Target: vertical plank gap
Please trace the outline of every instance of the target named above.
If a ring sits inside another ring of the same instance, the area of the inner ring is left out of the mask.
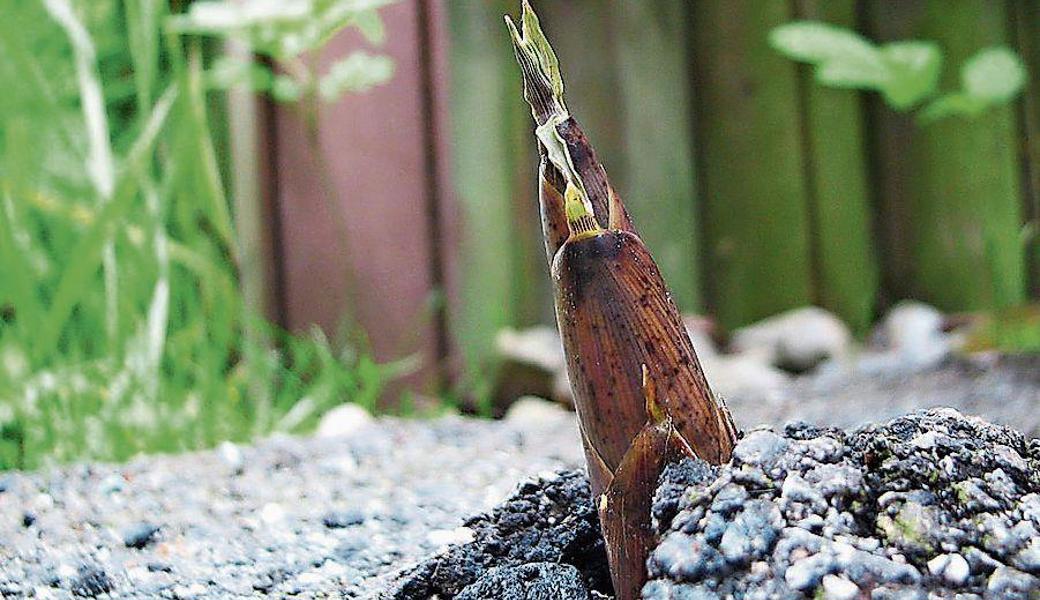
[[[271,256],[270,261],[270,276],[268,297],[271,303],[269,318],[274,324],[283,329],[289,328],[286,275],[285,244],[281,206],[282,196],[282,185],[279,175],[279,142],[277,112],[274,101],[265,94],[257,97],[257,126],[259,133],[260,160],[261,168],[260,178],[264,183],[263,200],[268,203],[268,225]],[[264,57],[256,57],[266,68],[273,71],[275,67],[271,59]]]
[[[437,300],[431,311],[433,322],[434,352],[433,378],[435,389],[439,392],[446,390],[450,383],[447,368],[450,350],[447,316],[445,297],[446,293],[443,255],[445,251],[441,218],[442,195],[438,178],[438,161],[436,142],[440,134],[437,119],[436,100],[432,51],[432,26],[431,3],[426,0],[417,3],[418,21],[420,84],[422,118],[423,122],[422,133],[426,223],[428,231],[430,284]]]
[[[1027,227],[1029,236],[1024,249],[1027,268],[1027,290],[1032,299],[1040,299],[1040,96],[1035,89],[1030,89],[1027,82],[1027,87],[1015,104],[1017,120],[1023,225]],[[1018,52],[1027,66],[1027,81],[1034,72],[1040,71],[1034,61],[1040,60],[1040,44],[1036,38],[1040,33],[1040,11],[1031,15],[1028,3],[1014,0],[1007,0],[1008,28],[1013,46]],[[1029,31],[1034,27],[1038,31]]]
[[[808,248],[809,254],[808,269],[809,299],[812,304],[820,305],[822,293],[820,286],[822,271],[819,236],[820,228],[817,216],[819,200],[816,176],[814,166],[816,154],[810,130],[809,115],[811,101],[809,86],[813,84],[810,80],[810,66],[799,64],[796,71],[799,139],[805,199],[805,207],[808,231]],[[791,0],[789,8],[794,19],[807,19],[803,4],[797,0]]]

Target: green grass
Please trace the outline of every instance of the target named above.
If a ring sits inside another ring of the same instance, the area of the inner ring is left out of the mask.
[[[163,33],[168,3],[156,0],[89,1],[10,2],[0,23],[0,80],[10,82],[0,96],[0,347],[0,468],[30,468],[51,462],[89,459],[122,460],[141,452],[174,451],[208,446],[225,439],[244,440],[276,430],[296,431],[313,425],[324,410],[348,399],[372,407],[397,365],[380,365],[352,348],[334,349],[320,332],[295,337],[261,322],[243,302],[236,259],[238,248],[217,149],[224,142],[213,133],[211,110],[222,98],[205,88],[204,68],[210,55],[199,41]],[[266,336],[245,336],[252,326],[266,330]]]

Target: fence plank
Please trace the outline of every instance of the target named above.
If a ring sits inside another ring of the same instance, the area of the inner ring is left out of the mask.
[[[1026,62],[1029,81],[1024,96],[1019,104],[1020,142],[1024,211],[1030,237],[1027,243],[1027,265],[1029,273],[1029,291],[1032,299],[1040,299],[1040,4],[1027,0],[1011,0],[1010,4],[1014,26],[1015,46]]]
[[[621,193],[628,189],[623,157],[625,140],[620,118],[619,87],[616,59],[617,51],[612,22],[606,4],[599,0],[543,0],[535,6],[545,25],[547,35],[559,59],[568,109],[578,121],[589,138],[616,189]]]
[[[536,307],[547,298],[544,252],[540,244],[536,173],[531,159],[534,142],[529,112],[525,112],[519,74],[502,18],[504,14],[515,12],[515,3],[507,0],[488,2],[448,2],[451,42],[452,108],[455,186],[461,213],[459,259],[459,302],[450,320],[466,366],[469,385],[479,385],[481,369],[490,353],[496,331],[504,327],[539,321],[543,312]]]
[[[692,3],[698,149],[707,226],[706,285],[713,310],[723,325],[733,327],[811,301],[808,207],[800,147],[797,71],[794,65],[767,46],[768,31],[791,18],[787,2],[735,3],[719,0]]]
[[[436,293],[432,280],[425,168],[421,54],[418,47],[419,14],[414,3],[398,3],[382,11],[389,33],[384,49],[397,63],[393,80],[364,94],[349,94],[339,101],[321,106],[320,128],[314,133],[290,106],[277,110],[277,182],[282,230],[287,324],[296,331],[318,324],[332,334],[341,332],[344,321],[367,332],[376,357],[385,360],[418,353],[425,367],[405,384],[428,389],[437,359],[435,324],[430,311],[430,295]],[[335,58],[364,45],[362,38],[353,31],[333,38],[319,60],[323,71]]]
[[[688,12],[685,5],[667,0],[650,0],[636,3],[623,1],[571,0],[567,2],[547,1],[538,6],[559,59],[566,84],[568,106],[588,134],[616,189],[624,199],[641,234],[655,256],[680,306],[693,311],[700,308],[697,255],[696,196],[692,158],[691,96],[688,80]]]
[[[951,118],[929,125],[918,125],[907,116],[896,116],[875,102],[877,128],[874,133],[882,137],[877,146],[878,174],[881,180],[883,219],[890,272],[885,284],[891,297],[917,297],[951,310],[1013,305],[1024,300],[1025,278],[1023,249],[1020,239],[1020,201],[1016,148],[1016,127],[1012,108],[1002,106],[974,119]],[[896,3],[875,0],[869,3],[869,19],[873,32],[882,39],[935,39],[945,49],[946,61],[942,86],[949,91],[959,87],[958,69],[965,59],[983,47],[1007,44],[1007,16],[1004,3],[970,0],[952,3],[941,0],[924,0]]]
[[[865,333],[873,319],[877,293],[878,273],[873,246],[866,150],[863,127],[861,95],[851,91],[829,89],[814,83],[810,67],[800,67],[800,81],[802,85],[805,165],[811,214],[815,303],[838,314],[858,333]],[[795,5],[798,18],[819,20],[846,27],[855,27],[856,0],[802,0]]]
[[[634,3],[623,0],[612,0],[609,7],[614,24],[618,60],[617,65],[624,140],[624,186],[620,191],[642,236],[655,257],[680,307],[689,310],[701,310],[699,254],[700,238],[696,215],[698,208],[693,157],[692,97],[689,73],[689,17],[687,4],[668,0],[649,0]]]

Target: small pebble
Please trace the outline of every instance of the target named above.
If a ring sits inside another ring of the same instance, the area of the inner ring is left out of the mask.
[[[160,526],[147,522],[142,522],[134,525],[125,530],[122,535],[124,545],[129,548],[141,549],[152,543],[156,538],[160,530]]]
[[[342,510],[340,511],[330,511],[324,514],[322,518],[322,522],[325,527],[333,529],[344,528],[361,524],[365,521],[365,517],[363,513],[357,510]]]
[[[843,577],[832,575],[827,575],[822,578],[822,585],[825,600],[853,600],[859,596],[860,592],[860,588],[854,583]]]
[[[70,582],[70,591],[76,596],[93,598],[109,592],[113,591],[114,587],[113,582],[106,572],[100,567],[96,565],[84,564],[79,567],[76,577]]]

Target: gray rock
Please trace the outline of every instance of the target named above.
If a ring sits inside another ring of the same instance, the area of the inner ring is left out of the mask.
[[[671,580],[696,582],[706,577],[717,575],[726,571],[725,560],[719,551],[700,536],[690,536],[676,531],[667,535],[653,552],[647,565],[651,576],[665,576]]]
[[[719,544],[719,549],[729,563],[744,565],[764,557],[771,551],[783,521],[779,508],[774,503],[763,500],[751,500],[745,504],[742,511],[736,515],[723,534]]]
[[[551,563],[530,563],[513,567],[499,567],[490,569],[474,583],[468,586],[455,596],[456,600],[482,600],[494,598],[504,600],[588,600],[590,595],[577,569],[570,565]]]
[[[970,568],[966,559],[959,554],[945,554],[939,555],[928,561],[927,565],[929,571],[933,576],[940,577],[947,583],[953,586],[958,587],[965,583],[970,575]]]
[[[948,356],[953,348],[953,341],[943,330],[945,319],[942,313],[933,307],[920,302],[904,301],[894,306],[883,319],[881,327],[884,340],[889,348],[905,368],[921,369],[936,365]]]
[[[94,564],[82,564],[78,569],[75,578],[70,582],[69,589],[76,596],[92,598],[111,592],[114,588],[114,584],[112,580],[102,567]]]
[[[785,453],[789,446],[787,439],[770,430],[764,429],[751,432],[734,448],[733,459],[735,463],[757,466],[767,473],[771,472],[778,458]]]
[[[793,563],[785,570],[784,577],[787,586],[793,590],[808,591],[814,588],[821,582],[823,577],[834,569],[835,563],[834,558],[830,555],[821,553],[804,558]]]
[[[853,600],[859,597],[860,593],[860,588],[854,583],[843,577],[832,575],[825,575],[822,580],[823,596],[825,600]]]
[[[1040,579],[1007,566],[1001,566],[996,569],[988,580],[985,591],[987,598],[1014,600],[1026,600],[1035,597],[1036,592],[1040,589]]]
[[[1040,537],[1032,537],[1027,546],[1018,552],[1012,561],[1015,567],[1034,575],[1040,575]]]
[[[149,522],[139,522],[127,528],[122,535],[124,545],[129,548],[141,549],[154,542],[160,530],[159,526]]]
[[[849,329],[838,317],[823,309],[816,307],[804,307],[779,314],[733,332],[731,347],[735,352],[763,356],[773,365],[797,372],[807,371],[826,359],[843,357],[849,353],[852,339]]]
[[[322,517],[322,522],[327,528],[334,529],[344,528],[362,524],[365,520],[365,515],[359,510],[351,509],[345,510],[337,510],[326,512]]]

